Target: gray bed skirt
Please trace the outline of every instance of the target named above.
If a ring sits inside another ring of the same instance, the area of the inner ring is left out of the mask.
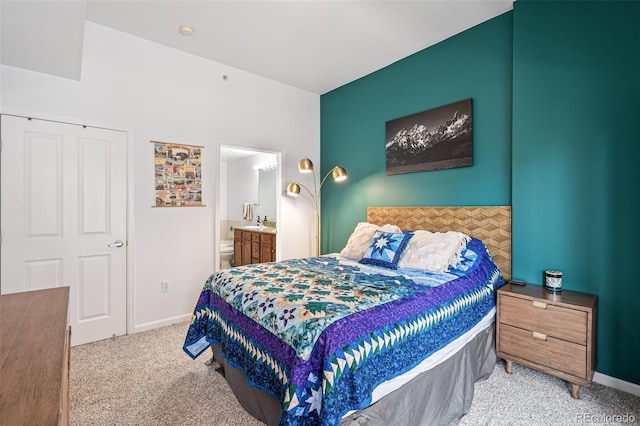
[[[473,399],[475,382],[486,378],[491,374],[496,363],[494,323],[478,334],[461,349],[448,359],[435,367],[422,373],[400,388],[368,407],[342,419],[340,426],[373,425],[441,425],[456,424],[469,410]],[[218,345],[211,345],[214,357],[221,366],[224,376],[238,400],[245,410],[255,417],[271,426],[278,425],[281,411],[280,403],[276,398],[249,385],[245,379],[244,372],[229,365],[222,356]]]

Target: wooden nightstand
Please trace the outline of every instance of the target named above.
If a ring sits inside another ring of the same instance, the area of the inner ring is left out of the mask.
[[[519,286],[508,284],[497,291],[497,334],[496,339],[497,355],[506,361],[506,371],[511,375],[513,362],[550,374],[571,383],[571,395],[575,398],[579,398],[580,386],[590,386],[596,365],[596,332],[597,296],[563,290],[558,293],[553,293],[540,286],[533,285]]]

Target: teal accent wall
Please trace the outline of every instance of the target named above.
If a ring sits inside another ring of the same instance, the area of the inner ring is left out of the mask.
[[[544,269],[560,269],[563,273],[563,288],[599,295],[598,340],[598,371],[640,385],[640,329],[636,323],[640,308],[640,282],[636,270],[637,264],[635,242],[640,239],[640,129],[640,56],[637,45],[640,40],[640,2],[550,2],[516,1],[514,5],[513,123],[512,202],[513,226],[513,276],[540,283]]]
[[[321,101],[321,162],[324,173],[338,163],[347,169],[350,178],[342,185],[327,181],[322,190],[322,252],[340,251],[357,222],[366,220],[366,206],[431,205],[513,205],[513,276],[540,284],[545,268],[564,271],[563,288],[599,295],[597,371],[633,383],[640,384],[640,327],[635,323],[640,309],[640,281],[636,276],[634,242],[640,239],[640,223],[637,219],[640,203],[640,56],[636,51],[640,35],[640,2],[592,1],[515,1],[513,10],[322,96]],[[472,167],[389,176],[385,174],[385,121],[468,98],[473,98],[474,163]]]
[[[340,251],[358,222],[366,221],[366,206],[443,205],[510,205],[511,140],[512,20],[510,12],[475,27],[369,75],[321,96],[321,164],[324,173],[335,165],[345,166],[349,176],[346,182],[337,184],[328,180],[322,188],[322,223],[321,240],[323,253]],[[386,176],[385,123],[391,120],[468,98],[473,98],[473,167]]]

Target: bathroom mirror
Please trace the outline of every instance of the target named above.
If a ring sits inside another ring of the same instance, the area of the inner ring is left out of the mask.
[[[276,198],[277,194],[276,177],[276,169],[266,169],[264,170],[259,170],[258,183],[258,193],[259,213],[262,219],[266,216],[271,223],[276,220]]]

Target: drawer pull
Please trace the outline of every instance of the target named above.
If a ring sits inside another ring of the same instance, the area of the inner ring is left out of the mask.
[[[536,308],[545,309],[547,308],[547,304],[543,302],[536,301],[532,301],[532,306]]]
[[[533,331],[532,333],[532,337],[535,339],[542,340],[546,341],[547,339],[547,335],[537,332]]]

